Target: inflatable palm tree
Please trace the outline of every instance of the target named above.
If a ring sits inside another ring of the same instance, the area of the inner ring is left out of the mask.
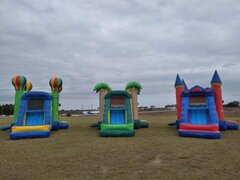
[[[140,93],[142,89],[142,87],[140,83],[136,82],[130,82],[126,85],[125,90],[128,91],[132,96],[132,106],[133,116],[135,120],[139,119],[138,114],[138,106],[137,95],[140,94]]]
[[[103,117],[104,103],[104,98],[107,93],[108,92],[112,91],[112,90],[108,84],[106,83],[100,83],[96,84],[93,90],[94,91],[97,93],[99,93],[99,101],[100,115],[101,119]]]

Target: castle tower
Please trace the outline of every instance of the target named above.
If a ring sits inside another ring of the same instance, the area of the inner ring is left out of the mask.
[[[175,83],[175,86],[174,84],[176,91],[176,98],[177,114],[177,119],[179,120],[181,119],[182,105],[182,92],[184,89],[184,85],[180,78],[178,74],[177,75]]]
[[[216,108],[218,115],[219,120],[224,120],[223,101],[222,103],[222,89],[221,91],[222,82],[217,71],[215,69],[215,72],[212,78],[211,82],[211,86],[214,92]]]
[[[188,90],[188,88],[183,78],[182,81],[182,82],[184,86],[184,90]]]

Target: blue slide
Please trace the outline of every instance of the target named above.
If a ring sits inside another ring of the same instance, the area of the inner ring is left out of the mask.
[[[113,124],[125,124],[125,110],[111,110],[110,113],[110,123]]]
[[[189,113],[190,113],[190,124],[203,125],[207,125],[208,123],[208,114],[206,109],[191,109]]]
[[[26,125],[27,126],[34,126],[43,125],[44,123],[44,112],[27,112]]]

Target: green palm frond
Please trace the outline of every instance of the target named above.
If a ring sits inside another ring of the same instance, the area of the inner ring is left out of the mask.
[[[135,81],[132,82],[130,82],[126,85],[125,90],[127,91],[132,88],[136,88],[137,90],[137,92],[139,95],[142,89],[142,85],[139,83]]]
[[[109,91],[108,92],[112,91],[112,90],[108,84],[106,83],[99,83],[95,85],[93,91],[97,91],[95,92],[97,93],[102,89]]]

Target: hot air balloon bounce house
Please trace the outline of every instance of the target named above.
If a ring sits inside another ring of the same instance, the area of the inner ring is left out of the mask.
[[[222,82],[217,71],[215,71],[211,81],[211,88],[204,88],[197,85],[188,90],[185,80],[181,80],[179,75],[177,75],[175,83],[176,94],[177,114],[177,120],[175,124],[177,125],[179,136],[188,137],[193,137],[213,139],[219,139],[221,135],[220,130],[238,130],[238,124],[233,121],[226,121],[224,117],[223,105],[222,94],[221,85],[222,87]],[[170,123],[169,125],[174,125]]]
[[[65,121],[59,121],[58,111],[59,109],[59,94],[62,90],[62,80],[55,77],[51,79],[49,83],[51,87],[52,93],[48,93],[40,91],[31,91],[32,87],[32,83],[27,81],[27,79],[23,76],[16,76],[12,78],[12,83],[15,88],[15,95],[14,114],[13,121],[10,126],[5,126],[2,130],[11,129],[10,135],[10,139],[40,138],[47,137],[51,134],[51,130],[66,129],[68,128],[68,123]]]
[[[137,99],[137,95],[140,94],[142,87],[138,82],[129,82],[124,90],[114,90],[114,91],[110,88],[108,84],[104,83],[99,83],[94,87],[94,91],[99,92],[99,100],[100,116],[101,120],[94,124],[90,127],[98,127],[100,131],[99,132],[100,137],[130,137],[135,135],[134,129],[143,128],[149,127],[147,121],[139,120],[138,114]]]

